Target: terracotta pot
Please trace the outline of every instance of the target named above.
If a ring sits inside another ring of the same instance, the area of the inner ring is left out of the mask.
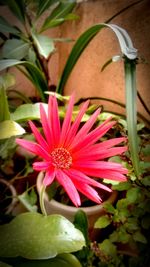
[[[72,222],[73,222],[75,213],[80,209],[82,209],[86,214],[88,219],[89,227],[90,228],[94,225],[95,221],[103,214],[105,213],[103,206],[106,202],[114,203],[117,197],[117,192],[115,191],[113,191],[110,195],[108,199],[101,204],[88,207],[82,207],[78,208],[71,206],[66,205],[59,202],[53,199],[51,200],[48,199],[48,196],[45,192],[45,208],[47,212],[47,214],[60,214],[64,216]],[[37,179],[37,190],[39,194],[41,189],[42,185],[42,182],[44,175],[42,172],[40,172]]]

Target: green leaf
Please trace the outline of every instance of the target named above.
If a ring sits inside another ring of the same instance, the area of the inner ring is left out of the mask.
[[[104,202],[104,209],[107,209],[105,210],[112,214],[116,213],[115,212],[115,208],[113,206],[110,202],[106,202],[105,204]]]
[[[108,227],[106,226],[110,225],[112,220],[111,219],[108,215],[104,215],[102,216],[98,219],[94,225],[94,228],[101,228],[99,229],[103,228]]]
[[[22,0],[18,0],[20,1],[14,0],[7,0],[6,4],[7,4],[14,15],[24,24],[25,22],[25,4],[24,2],[26,1]]]
[[[49,28],[60,25],[64,20],[65,22],[65,17],[67,21],[67,15],[72,11],[75,6],[76,5],[75,0],[71,0],[71,1],[64,2],[60,2],[57,7],[53,10],[50,16],[48,17],[47,18],[42,26],[41,31],[43,31]]]
[[[40,119],[40,103],[35,103],[37,104],[25,104],[21,105],[16,109],[14,113],[11,113],[11,118],[12,120],[20,122],[21,121],[25,121],[37,119]],[[47,104],[43,104],[44,107],[47,112]]]
[[[137,203],[135,202],[139,199],[140,193],[140,189],[138,188],[132,188],[128,190],[126,196],[128,202],[131,203]]]
[[[117,250],[115,245],[113,244],[112,243],[109,239],[105,239],[99,246],[100,250],[106,255],[113,257],[117,254]]]
[[[0,267],[12,267],[12,265],[10,265],[4,262],[0,261]]]
[[[0,15],[0,28],[2,33],[6,33],[6,32],[10,33],[15,34],[17,35],[19,32],[17,29],[9,24],[8,21],[7,21],[2,17]]]
[[[23,41],[18,39],[10,39],[6,41],[2,49],[2,57],[4,58],[11,59],[15,59],[20,60],[26,57],[28,53],[30,45],[29,44],[29,43]]]
[[[10,74],[11,73],[7,73],[0,76],[0,104],[1,102],[0,109],[0,122],[4,121],[5,120],[9,120],[10,118],[9,108],[8,103],[6,92],[6,89],[9,87],[14,85],[15,83],[14,75]]]
[[[37,66],[32,63],[33,62],[25,61],[21,61],[14,59],[7,59],[3,60],[0,60],[0,71],[1,71],[9,67],[15,66],[18,65],[23,65],[27,70],[30,76],[28,76],[32,82],[38,90],[41,97],[42,101],[45,101],[44,91],[46,91],[48,90],[48,86],[47,81],[44,75]]]
[[[80,263],[76,257],[74,255],[66,253],[67,254],[63,254],[59,255],[52,259],[44,260],[28,260],[23,258],[11,259],[7,259],[7,262],[15,267],[61,267],[82,267]],[[8,267],[11,265],[5,265],[3,267]]]
[[[137,103],[136,99],[137,99],[136,79],[136,61],[129,61],[126,57],[124,66],[125,70],[125,77],[126,97],[126,105],[127,123],[128,137],[129,143],[129,147],[131,155],[132,165],[133,163],[134,171],[136,176],[139,177],[140,173],[138,152],[139,152],[138,148],[138,144],[137,125]]]
[[[86,47],[96,34],[100,32],[101,29],[107,27],[114,31],[118,39],[120,45],[121,51],[127,58],[131,59],[135,59],[137,56],[137,50],[133,47],[132,42],[126,31],[118,26],[113,24],[109,24],[101,23],[102,24],[98,24],[91,27],[82,34],[80,36],[77,40],[72,49],[65,66],[57,88],[57,92],[61,94],[63,94],[63,89],[72,70],[77,61],[82,53]]]
[[[147,242],[147,240],[145,236],[139,231],[135,232],[133,235],[133,239],[138,242],[140,242],[146,244]]]
[[[0,104],[1,102],[0,109],[0,122],[7,120],[11,119],[10,118],[10,116],[8,104],[6,93],[6,91],[4,87],[0,85]]]
[[[25,258],[32,259],[46,259],[55,257],[58,254],[64,253],[68,253],[80,250],[85,244],[84,238],[82,234],[79,230],[75,228],[73,224],[64,217],[60,215],[54,215],[44,216],[38,213],[27,212],[19,215],[9,223],[4,225],[0,225],[0,234],[1,238],[0,247],[0,257],[14,257],[21,256]]]
[[[118,231],[114,231],[110,236],[110,240],[113,242],[120,242],[124,244],[128,243],[131,237],[131,236],[130,234],[126,232],[126,230],[124,226],[121,226],[121,227],[116,230]]]
[[[0,87],[4,87],[6,89],[15,85],[16,79],[15,81],[15,76],[13,74],[9,73],[5,73],[1,76],[0,77]]]
[[[142,178],[142,183],[146,186],[150,186],[150,176],[145,176],[147,177]]]
[[[14,136],[7,139],[3,140],[0,140],[0,155],[1,159],[5,160],[6,163],[9,157],[10,159],[11,157],[11,160],[16,150],[16,147],[17,145],[15,141],[15,137]]]
[[[150,156],[150,144],[147,144],[143,149],[142,147],[142,152],[144,155],[145,156]]]
[[[120,191],[129,190],[127,189],[131,188],[131,183],[129,182],[122,182],[116,185],[113,185],[112,189],[115,190]]]
[[[35,205],[37,201],[37,196],[33,188],[32,189],[30,193],[28,190],[23,193],[20,195],[18,195],[18,198],[22,204],[26,207],[28,211],[35,212],[37,211],[37,206]]]
[[[0,122],[0,130],[1,128],[0,135],[0,139],[10,138],[12,136],[21,135],[25,133],[25,131],[19,124],[14,121],[10,120],[6,120],[2,122]]]
[[[54,52],[55,49],[53,40],[50,38],[49,37],[38,34],[33,33],[33,35],[32,33],[33,39],[38,49],[40,55],[47,59],[52,52]]]
[[[142,219],[142,220],[141,224],[144,229],[150,229],[150,214],[145,215]]]
[[[74,224],[76,228],[80,230],[83,234],[86,241],[86,243],[87,245],[89,241],[88,236],[88,220],[86,215],[85,212],[82,212],[84,211],[79,209],[75,215],[73,224]]]
[[[61,0],[40,0],[39,3],[38,9],[37,12],[37,18],[45,11],[51,6],[54,4],[56,4]]]

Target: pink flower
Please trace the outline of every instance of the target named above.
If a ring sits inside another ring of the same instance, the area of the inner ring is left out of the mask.
[[[45,176],[43,182],[45,186],[49,185],[56,179],[63,187],[74,204],[76,206],[81,206],[81,200],[78,191],[80,192],[93,201],[99,203],[102,201],[96,190],[92,187],[95,187],[110,191],[111,189],[97,181],[100,177],[101,179],[105,178],[117,181],[126,181],[125,173],[127,175],[127,169],[123,168],[121,164],[106,161],[105,159],[112,156],[121,154],[127,150],[127,146],[121,147],[112,147],[126,140],[124,137],[116,138],[101,142],[98,140],[115,124],[114,120],[110,122],[111,118],[108,119],[97,127],[93,129],[92,128],[100,112],[99,108],[94,112],[88,121],[80,128],[79,127],[83,116],[88,106],[89,101],[86,101],[82,106],[74,122],[72,124],[72,114],[74,103],[74,95],[72,95],[69,102],[67,111],[62,126],[60,124],[57,101],[55,96],[49,96],[48,113],[47,115],[42,104],[41,103],[40,110],[41,122],[45,138],[31,121],[29,123],[37,142],[33,142],[21,139],[16,139],[17,143],[31,152],[41,157],[43,161],[33,163],[33,169],[37,171],[45,171]]]

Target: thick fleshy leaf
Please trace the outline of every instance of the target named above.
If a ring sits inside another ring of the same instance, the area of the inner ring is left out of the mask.
[[[11,59],[15,59],[20,60],[26,57],[28,53],[29,47],[30,47],[29,43],[23,41],[19,39],[10,39],[6,41],[2,49],[2,57],[4,58]]]
[[[40,103],[35,103],[37,104],[25,104],[21,105],[16,109],[14,113],[11,113],[11,119],[16,121],[19,122],[23,121],[32,120],[30,119],[35,120],[40,119]],[[48,106],[47,108],[47,104],[43,104],[44,108],[46,111],[47,113]]]
[[[84,238],[82,234],[79,230],[75,228],[73,224],[64,217],[60,215],[54,215],[44,216],[38,213],[27,212],[19,215],[8,224],[2,225],[0,227],[0,234],[1,238],[0,247],[0,257],[14,257],[21,256],[28,259],[46,259],[55,257],[57,254],[74,252],[81,249],[85,244]]]
[[[3,267],[12,267],[12,264],[16,267],[61,267],[82,267],[79,261],[74,255],[67,253],[59,255],[54,258],[45,260],[29,260],[22,258],[13,258],[5,260],[6,261],[11,265],[5,264],[7,263],[1,263],[0,261],[0,266]]]
[[[10,138],[12,136],[21,135],[25,133],[25,131],[19,124],[14,121],[10,120],[6,120],[2,122],[0,122],[0,139]]]
[[[53,40],[50,38],[46,36],[38,34],[32,33],[33,39],[36,45],[40,55],[47,59],[52,52],[54,52],[55,49]]]

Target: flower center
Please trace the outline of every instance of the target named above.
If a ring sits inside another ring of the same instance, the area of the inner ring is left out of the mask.
[[[51,154],[53,163],[53,164],[55,167],[60,168],[67,169],[71,166],[72,162],[72,158],[69,152],[64,148],[56,148],[56,150],[55,148]]]

